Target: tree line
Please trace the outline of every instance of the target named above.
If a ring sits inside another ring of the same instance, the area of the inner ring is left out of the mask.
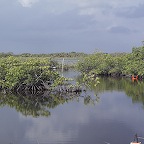
[[[72,57],[70,58],[78,57],[82,57],[88,55],[88,54],[81,52],[69,52],[65,53],[67,52],[54,53],[40,54],[33,54],[29,53],[15,54],[11,52],[6,53],[2,52],[1,54],[0,52],[0,57],[6,57],[10,56],[21,57],[50,57],[54,58],[61,57],[59,58],[64,57],[70,57],[68,58]]]
[[[91,75],[95,75],[114,76],[124,76],[139,75],[139,77],[143,78],[144,76],[144,46],[140,47],[136,47],[132,48],[132,52],[130,53],[115,53],[109,54],[107,53],[97,52],[93,54],[89,55],[82,60],[78,62],[77,67],[78,70],[84,74]]]

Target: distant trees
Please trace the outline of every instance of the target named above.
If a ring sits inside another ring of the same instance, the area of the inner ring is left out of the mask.
[[[79,61],[79,63],[77,65],[78,70],[82,72],[83,73],[92,73],[96,75],[109,75],[113,76],[130,75],[137,75],[144,76],[144,46],[140,47],[136,47],[132,48],[132,53],[120,53],[110,54],[100,53],[102,52],[95,53],[86,57],[81,61]]]
[[[88,55],[84,53],[72,52],[67,53],[63,52],[59,52],[61,53],[53,53],[41,54],[37,54],[23,53],[17,56],[28,57],[60,57],[58,58],[65,57],[73,57],[71,58],[78,57],[82,57]]]
[[[0,53],[0,57],[14,56],[23,57],[73,57],[71,58],[77,57],[81,57],[89,55],[81,52],[70,52],[66,53],[66,52],[53,53],[49,53],[43,54],[45,53],[37,54],[25,53],[19,54],[15,54],[11,52],[5,53],[1,52],[3,53]]]
[[[11,56],[15,55],[11,52],[7,52],[9,53],[0,53],[0,58],[3,57]]]

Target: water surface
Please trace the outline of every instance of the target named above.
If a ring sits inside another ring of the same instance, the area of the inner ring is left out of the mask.
[[[113,144],[130,143],[133,139],[134,134],[136,133],[140,136],[144,136],[144,125],[143,92],[142,88],[143,82],[133,83],[129,80],[121,80],[102,78],[100,85],[82,94],[84,96],[89,94],[92,98],[88,101],[83,97],[75,98],[64,103],[56,105],[54,108],[48,106],[48,110],[51,114],[47,116],[40,116],[34,117],[31,115],[24,115],[24,110],[18,112],[16,109],[21,109],[21,106],[17,106],[11,105],[7,103],[6,105],[1,105],[0,112],[1,117],[0,120],[0,143],[3,144],[40,144],[103,144],[108,143]],[[67,71],[66,75],[76,77],[78,73],[72,72],[68,73]]]

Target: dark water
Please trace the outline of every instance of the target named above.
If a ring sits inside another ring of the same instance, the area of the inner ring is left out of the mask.
[[[17,105],[17,100],[12,98],[7,102],[1,100],[0,116],[0,144],[104,144],[108,143],[113,144],[129,144],[132,140],[136,132],[140,136],[144,136],[144,95],[144,86],[143,82],[132,82],[128,79],[123,79],[101,78],[100,81],[101,82],[95,89],[91,85],[91,90],[87,90],[86,94],[83,93],[83,95],[90,95],[91,99],[87,102],[83,97],[75,98],[66,102],[62,104],[60,103],[53,108],[53,107],[48,108],[50,115],[48,116],[42,116],[32,117],[33,110],[29,115],[24,114],[29,110],[22,109],[22,104]],[[71,72],[67,72],[65,76],[70,77],[74,77],[79,73]]]

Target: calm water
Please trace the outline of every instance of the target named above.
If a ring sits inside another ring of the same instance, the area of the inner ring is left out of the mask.
[[[12,104],[8,102],[6,104],[1,104],[0,113],[1,116],[0,121],[0,144],[104,144],[108,143],[113,144],[129,144],[136,132],[140,136],[144,136],[144,105],[143,107],[144,97],[143,82],[134,83],[129,80],[118,79],[120,80],[102,78],[100,81],[101,83],[96,88],[92,88],[82,95],[90,95],[91,99],[87,102],[84,97],[76,98],[62,104],[59,104],[53,108],[49,108],[50,115],[48,117],[44,116],[33,117],[32,115],[24,116],[25,110],[21,110],[22,108],[20,104],[20,106]],[[75,77],[79,73],[71,72],[67,72],[64,76],[71,77]],[[19,112],[15,111],[20,108]],[[3,103],[2,100],[0,102]]]

